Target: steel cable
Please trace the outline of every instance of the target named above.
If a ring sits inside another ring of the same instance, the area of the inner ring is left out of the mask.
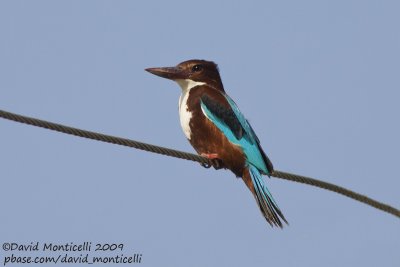
[[[212,165],[209,160],[201,156],[168,148],[163,147],[127,139],[71,127],[34,118],[20,115],[6,111],[0,110],[0,117],[10,120],[31,125],[48,129],[64,133],[86,138],[135,148],[150,152],[197,162],[208,168]],[[354,192],[343,187],[339,186],[312,178],[295,174],[274,170],[271,175],[273,177],[310,185],[338,193],[393,215],[400,218],[400,210],[384,203],[380,202],[361,194]]]

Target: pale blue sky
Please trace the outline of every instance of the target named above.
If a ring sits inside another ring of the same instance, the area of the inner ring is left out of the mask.
[[[146,73],[143,68],[173,65],[191,58],[211,59],[219,64],[225,88],[248,118],[276,169],[310,176],[341,185],[399,207],[400,95],[400,4],[396,1],[195,1],[0,1],[0,109],[87,129],[193,152],[180,129],[177,107],[180,90],[176,84]],[[0,119],[1,228],[0,242],[123,242],[126,248],[123,254],[142,253],[142,266],[400,266],[400,226],[398,218],[330,192],[277,179],[268,180],[269,187],[291,225],[281,230],[271,228],[262,217],[248,189],[228,171],[207,170],[194,163],[70,136]]]

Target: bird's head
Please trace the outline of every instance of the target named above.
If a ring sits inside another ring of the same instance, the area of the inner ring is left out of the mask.
[[[217,64],[211,61],[201,60],[191,60],[185,61],[181,63],[174,67],[166,67],[148,68],[145,70],[155,75],[175,81],[180,85],[183,90],[191,89],[195,86],[200,85],[207,85],[217,90],[224,91]]]

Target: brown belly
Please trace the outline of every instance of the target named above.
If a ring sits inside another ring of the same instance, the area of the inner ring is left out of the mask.
[[[199,154],[211,154],[216,153],[221,161],[222,159],[223,166],[231,170],[236,176],[240,177],[242,176],[245,162],[245,158],[244,154],[240,148],[229,141],[212,122],[207,119],[202,113],[195,114],[190,121],[191,135],[190,143]]]

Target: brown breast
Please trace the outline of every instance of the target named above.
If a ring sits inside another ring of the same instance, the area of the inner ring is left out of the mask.
[[[190,90],[187,104],[188,106],[188,110],[193,114],[189,124],[191,131],[191,136],[190,143],[199,154],[206,153],[217,153],[219,158],[221,159],[225,167],[231,170],[236,176],[241,177],[242,175],[245,162],[245,157],[240,147],[231,143],[221,132],[202,112],[200,102],[201,97],[205,94],[212,99],[220,103],[228,108],[230,108],[229,104],[223,95],[219,91],[207,86],[199,86]]]

